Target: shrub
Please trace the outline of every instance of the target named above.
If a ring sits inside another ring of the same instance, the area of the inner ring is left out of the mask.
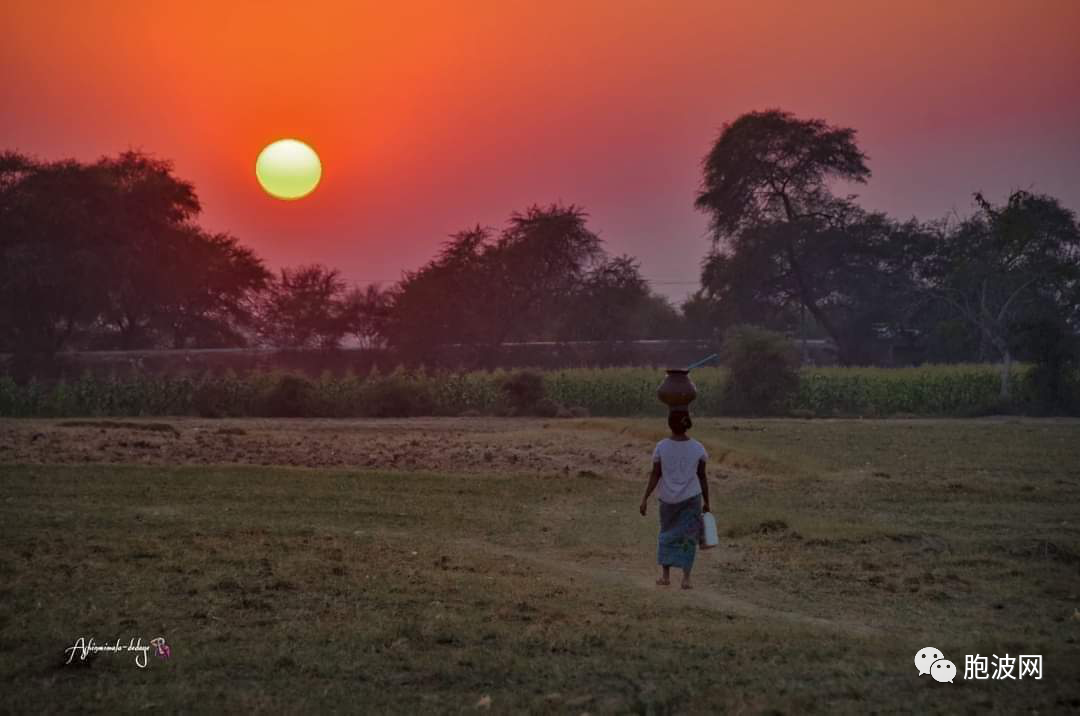
[[[314,393],[311,411],[316,415],[328,417],[357,417],[363,415],[363,405],[362,398],[364,381],[350,372],[342,376],[336,376],[329,372],[324,372],[318,381],[314,382]]]
[[[516,415],[536,413],[539,402],[545,398],[545,390],[543,376],[536,372],[524,370],[513,373],[503,379],[500,386],[503,397],[510,414]]]
[[[475,371],[467,373],[440,372],[432,376],[429,381],[435,406],[435,415],[456,415],[466,411],[473,411],[479,415],[494,413],[501,398],[502,371],[487,372],[483,371]]]
[[[1074,379],[1078,360],[1077,342],[1065,322],[1048,318],[1025,323],[1021,328],[1020,338],[1031,353],[1035,362],[1026,375],[1028,393],[1037,413],[1074,413],[1080,410],[1080,404]]]
[[[277,377],[272,374],[261,373],[240,377],[230,371],[221,377],[205,376],[199,381],[187,381],[188,408],[177,412],[193,412],[202,417],[241,417],[259,413],[260,394],[264,403],[269,401]],[[175,392],[184,393],[183,386],[178,386]],[[153,412],[149,414],[170,414],[167,412]]]
[[[365,382],[361,392],[362,414],[369,417],[406,417],[432,415],[435,405],[431,392],[426,383],[415,376],[410,376],[401,372],[396,372],[385,377],[371,377]]]
[[[280,377],[263,399],[262,414],[271,417],[310,417],[312,412],[310,408],[314,392],[314,387],[308,379],[297,375],[286,374]]]
[[[197,386],[193,392],[191,404],[193,410],[198,416],[206,418],[217,418],[224,417],[230,407],[227,403],[227,396],[218,381],[204,381]]]
[[[722,355],[729,371],[724,393],[724,411],[736,414],[775,414],[785,411],[799,386],[799,360],[797,350],[788,338],[779,333],[751,326],[735,326],[727,332],[723,346]]]
[[[534,411],[537,416],[547,418],[560,417],[560,413],[566,412],[563,406],[559,403],[547,397],[540,399],[535,406]]]

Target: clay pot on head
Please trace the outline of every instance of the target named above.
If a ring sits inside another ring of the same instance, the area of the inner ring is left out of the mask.
[[[689,405],[697,396],[696,387],[689,377],[689,369],[666,369],[667,376],[656,391],[661,402],[669,406],[669,411],[689,411]]]

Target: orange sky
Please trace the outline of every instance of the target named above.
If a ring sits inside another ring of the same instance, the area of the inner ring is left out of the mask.
[[[776,106],[857,128],[875,176],[859,192],[868,207],[927,218],[969,210],[974,189],[999,197],[1016,187],[1045,191],[1080,211],[1080,1],[983,1],[649,2],[584,0],[406,3],[64,0],[13,0],[0,5],[0,146],[51,158],[92,158],[134,147],[174,160],[179,175],[194,182],[205,207],[204,225],[233,232],[275,266],[319,262],[338,267],[351,280],[392,279],[428,260],[448,234],[477,222],[500,226],[512,209],[558,200],[584,205],[611,252],[636,254],[650,278],[684,282],[656,286],[677,299],[693,288],[706,247],[705,218],[691,208],[701,159],[722,123],[746,111]],[[287,135],[305,140],[322,155],[324,182],[310,198],[287,204],[263,195],[253,175],[254,158],[267,142]]]

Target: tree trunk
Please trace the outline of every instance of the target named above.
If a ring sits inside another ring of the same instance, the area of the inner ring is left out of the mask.
[[[794,249],[790,245],[787,250],[788,259],[798,287],[801,303],[830,336],[836,345],[838,354],[838,361],[843,365],[849,365],[850,354],[841,338],[839,331],[834,323],[816,303],[811,295],[809,287],[803,274],[801,266],[795,257]]]
[[[838,360],[841,365],[851,365],[851,353],[834,323],[827,315],[812,299],[808,300],[804,299],[806,306],[818,323],[823,327],[833,340],[837,348],[837,354]]]

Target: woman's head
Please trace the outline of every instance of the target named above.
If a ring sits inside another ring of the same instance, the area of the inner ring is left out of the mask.
[[[679,435],[684,434],[692,427],[692,422],[688,411],[670,411],[668,418],[668,424],[673,434]]]

